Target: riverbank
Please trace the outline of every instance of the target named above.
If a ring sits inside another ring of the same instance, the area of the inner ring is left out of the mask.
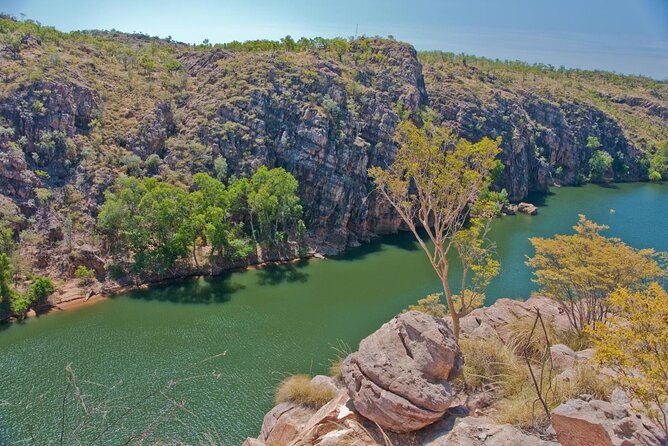
[[[288,258],[281,260],[272,260],[259,263],[218,270],[211,274],[185,274],[157,280],[127,285],[120,285],[114,282],[98,282],[91,286],[81,286],[81,279],[71,279],[57,284],[54,291],[45,304],[28,311],[22,319],[11,317],[1,320],[0,324],[4,324],[48,314],[54,312],[74,310],[83,308],[112,298],[118,295],[143,290],[148,290],[154,286],[165,286],[185,280],[192,280],[204,278],[212,278],[222,275],[237,272],[251,271],[272,266],[293,263],[312,259],[325,260],[325,256],[316,252],[310,252],[305,256]]]

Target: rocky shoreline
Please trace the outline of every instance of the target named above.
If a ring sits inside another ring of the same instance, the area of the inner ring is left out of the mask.
[[[224,274],[235,272],[249,271],[273,265],[278,265],[314,259],[326,259],[324,255],[314,251],[309,251],[306,255],[286,257],[281,259],[263,260],[257,263],[248,263],[244,265],[236,265],[226,268],[219,268],[212,272],[208,273],[202,270],[198,271],[187,271],[183,273],[146,281],[120,284],[109,280],[94,283],[90,286],[81,286],[79,279],[70,279],[57,285],[54,292],[45,303],[30,310],[25,314],[24,319],[46,314],[56,311],[65,311],[79,308],[105,300],[121,294],[144,289],[148,289],[153,286],[191,279],[214,277]],[[10,323],[20,320],[10,316],[0,321],[0,323]]]
[[[474,391],[458,388],[456,379],[462,372],[462,355],[446,322],[422,313],[411,311],[397,316],[361,342],[359,349],[344,360],[340,377],[315,376],[311,381],[312,385],[331,390],[332,399],[320,408],[308,407],[296,402],[281,402],[266,414],[258,438],[247,438],[242,446],[287,445],[312,445],[331,446],[342,444],[361,446],[381,444],[399,446],[420,445],[523,446],[644,445],[661,446],[666,440],[661,432],[643,413],[639,406],[619,388],[611,389],[606,401],[587,394],[575,395],[552,410],[548,425],[539,430],[527,430],[496,420],[496,394],[491,388]],[[492,306],[476,310],[462,320],[462,339],[509,342],[510,327],[519,320],[533,318],[538,308],[544,320],[557,327],[568,328],[567,317],[556,302],[543,297],[533,297],[524,302],[501,298]],[[564,344],[551,345],[550,354],[558,382],[567,383],[579,367],[595,367],[592,349],[575,352]],[[611,372],[601,369],[601,379]]]

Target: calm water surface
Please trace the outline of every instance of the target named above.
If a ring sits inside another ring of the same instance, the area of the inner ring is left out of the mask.
[[[196,445],[212,438],[222,445],[237,445],[247,436],[256,436],[264,414],[272,405],[273,386],[289,373],[324,373],[340,342],[356,347],[359,340],[424,294],[437,291],[439,285],[422,254],[408,234],[400,234],[352,250],[343,257],[324,261],[315,260],[254,271],[234,273],[219,278],[194,280],[120,296],[80,310],[48,315],[0,329],[0,444],[58,444],[66,380],[65,365],[72,364],[88,408],[103,400],[112,408],[111,421],[123,411],[117,407],[136,407],[122,421],[95,444],[123,444],[130,432],[146,428],[164,438],[177,438]],[[541,206],[539,216],[517,215],[496,220],[493,230],[502,264],[502,272],[488,291],[489,303],[500,297],[526,298],[533,289],[530,272],[523,263],[532,252],[528,237],[569,232],[579,213],[612,227],[607,234],[617,236],[634,246],[668,250],[668,185],[628,184],[607,187],[594,186],[555,189],[551,195],[529,197]],[[84,418],[68,402],[65,413],[66,425],[71,427]],[[161,394],[156,392],[171,380],[177,382]],[[159,413],[171,404],[171,410],[160,418]],[[184,403],[184,410],[172,405]]]

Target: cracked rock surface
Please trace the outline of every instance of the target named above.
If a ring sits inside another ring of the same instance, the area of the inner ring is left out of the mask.
[[[343,379],[356,410],[365,417],[377,423],[383,428],[395,432],[409,432],[421,429],[441,418],[454,403],[451,383],[461,372],[463,362],[461,353],[452,333],[446,322],[419,312],[412,311],[398,315],[360,343],[359,350],[346,358],[342,366]]]

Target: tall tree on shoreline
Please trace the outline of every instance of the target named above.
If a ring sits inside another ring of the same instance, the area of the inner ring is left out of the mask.
[[[475,143],[458,138],[450,130],[435,126],[428,122],[420,129],[407,120],[397,126],[395,137],[398,150],[393,164],[387,168],[375,167],[369,169],[369,175],[374,179],[377,190],[391,205],[411,231],[426,255],[432,267],[441,281],[449,313],[452,318],[454,335],[458,338],[460,330],[460,318],[473,308],[478,295],[463,288],[458,296],[453,292],[449,277],[451,264],[448,255],[453,247],[459,253],[472,251],[465,248],[464,243],[477,250],[489,245],[479,240],[487,231],[479,231],[472,237],[456,237],[463,229],[468,216],[483,219],[488,217],[493,207],[480,203],[480,198],[490,182],[490,173],[497,165],[495,158],[499,152],[500,139],[494,140],[487,138]],[[480,273],[488,276],[493,268],[498,272],[498,263],[486,262]],[[489,256],[477,254],[476,258],[488,260]]]

